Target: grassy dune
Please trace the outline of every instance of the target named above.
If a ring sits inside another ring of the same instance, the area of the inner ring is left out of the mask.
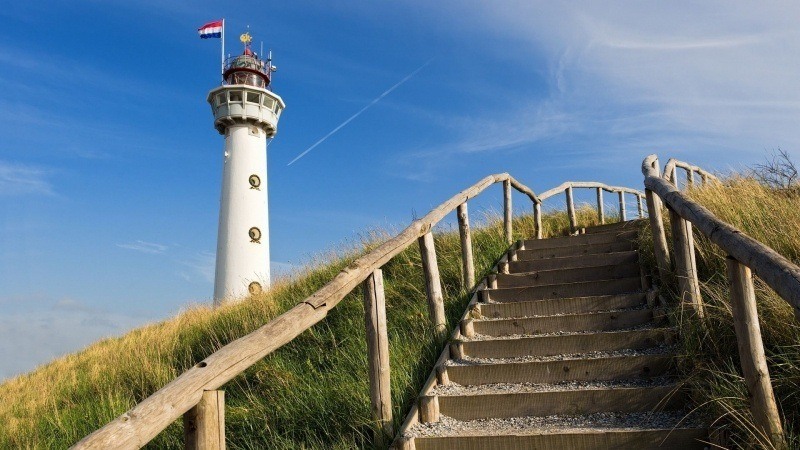
[[[695,403],[730,437],[733,448],[762,448],[758,443],[761,439],[754,427],[746,390],[741,373],[729,299],[724,252],[695,231],[698,270],[707,319],[703,323],[693,322],[676,310],[672,320],[681,324],[683,353],[681,367],[688,376]],[[721,183],[689,190],[689,196],[708,208],[721,219],[739,228],[752,237],[773,248],[796,264],[800,263],[800,196],[785,191],[767,188],[751,178],[734,176]],[[790,448],[800,448],[800,328],[789,305],[756,277],[756,291],[761,328],[776,396],[790,441]]]
[[[265,294],[216,309],[198,305],[166,321],[137,329],[121,337],[104,340],[0,385],[0,448],[65,448],[110,421],[225,344],[248,333],[293,306],[326,283],[351,260],[380,241],[377,237],[353,250],[325,258],[291,280],[281,281]],[[334,449],[371,448],[371,437],[363,308],[360,289],[344,300],[325,320],[269,356],[226,385],[226,431],[230,449]],[[429,326],[419,251],[415,244],[384,266],[390,348],[392,390],[395,420],[399,425],[440,351]],[[439,230],[436,244],[449,323],[454,324],[463,312],[468,299],[461,285],[460,242],[456,231]],[[484,220],[485,226],[472,229],[477,274],[482,277],[506,248],[501,225],[493,215]],[[179,420],[154,440],[148,448],[182,448],[182,426]],[[568,227],[565,213],[545,215],[544,225],[546,234],[560,233]],[[531,236],[533,223],[530,216],[515,220],[515,237]],[[581,213],[588,224],[594,214],[584,209]]]
[[[351,250],[319,260],[295,278],[279,282],[268,293],[217,309],[197,306],[169,320],[135,330],[119,338],[107,339],[0,385],[0,448],[65,448],[128,409],[221,346],[253,330],[321,287],[352,259],[381,241],[377,237]],[[330,313],[327,319],[249,369],[226,385],[228,446],[235,449],[329,449],[372,448],[368,401],[366,349],[360,291],[355,291]],[[694,402],[730,436],[735,448],[759,448],[739,365],[725,276],[724,254],[696,232],[697,259],[708,320],[699,325],[675,310],[672,319],[683,326],[681,368],[688,376]],[[394,415],[399,424],[440,351],[429,328],[419,253],[414,245],[384,267],[388,315]],[[722,184],[693,189],[688,193],[718,216],[800,264],[800,196],[764,187],[751,179],[734,177]],[[800,329],[788,305],[757,280],[758,305],[772,379],[792,449],[800,446]],[[439,229],[436,241],[448,317],[451,325],[459,318],[468,299],[460,284],[460,244],[456,231]],[[474,228],[473,238],[478,276],[484,275],[505,249],[500,222],[488,216],[483,227]],[[182,448],[180,420],[156,438],[148,448]],[[564,212],[544,215],[545,236],[562,234],[568,225]],[[515,238],[532,235],[532,218],[523,217],[515,221]],[[579,209],[580,223],[590,225],[596,220],[590,208]],[[646,235],[642,249],[651,248]]]

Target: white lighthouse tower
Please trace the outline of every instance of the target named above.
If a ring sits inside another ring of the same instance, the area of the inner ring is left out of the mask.
[[[267,142],[276,134],[278,121],[285,104],[281,98],[271,91],[271,75],[274,70],[270,58],[264,59],[251,50],[249,32],[240,37],[245,46],[243,54],[225,60],[222,85],[210,91],[207,99],[213,111],[215,128],[225,139],[215,276],[214,299],[215,305],[229,299],[236,299],[260,292],[270,284],[270,272],[267,176]]]

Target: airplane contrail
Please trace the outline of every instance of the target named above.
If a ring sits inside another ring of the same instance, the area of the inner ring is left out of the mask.
[[[432,58],[402,79],[397,83],[385,91],[357,112],[335,128],[320,139],[300,154],[287,164],[288,167],[304,156],[331,136],[337,132],[369,108],[378,102],[394,90],[403,84],[432,62],[433,58]]]

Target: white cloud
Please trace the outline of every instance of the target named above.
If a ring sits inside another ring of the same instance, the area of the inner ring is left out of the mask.
[[[0,361],[0,380],[32,370],[36,367],[53,359],[86,346],[102,338],[119,335],[152,319],[98,310],[71,299],[62,299],[48,309],[39,308],[29,311],[0,315],[0,354],[5,355]]]
[[[179,264],[192,270],[190,272],[180,271],[179,275],[188,282],[194,282],[198,280],[207,283],[213,283],[215,274],[215,254],[210,252],[199,252],[187,258],[179,261]]]
[[[455,2],[413,3],[434,18],[451,17],[450,33],[482,35],[486,53],[501,53],[522,68],[545,58],[550,94],[547,98],[522,98],[507,105],[499,115],[497,110],[478,111],[472,119],[481,126],[467,127],[441,153],[452,156],[480,150],[502,149],[530,144],[554,135],[577,141],[606,144],[604,152],[642,155],[653,150],[689,151],[697,162],[719,163],[719,158],[761,154],[765,148],[781,147],[800,155],[800,79],[796,75],[800,70],[800,33],[795,25],[800,19],[800,5],[789,3],[751,5],[741,2],[708,2],[703,4],[678,2],[551,2],[505,1],[476,4],[465,10]],[[538,118],[537,111],[550,112]]]
[[[116,243],[117,247],[149,254],[163,254],[169,247],[162,244],[146,242],[141,240],[130,243],[117,244]]]
[[[43,167],[0,161],[0,195],[10,196],[31,194],[50,195],[54,194],[50,178],[52,174],[52,170]]]

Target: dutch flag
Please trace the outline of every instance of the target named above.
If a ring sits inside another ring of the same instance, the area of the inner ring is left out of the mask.
[[[198,32],[201,38],[201,39],[214,38],[221,38],[222,32],[222,20],[212,22],[208,23],[198,28]]]

